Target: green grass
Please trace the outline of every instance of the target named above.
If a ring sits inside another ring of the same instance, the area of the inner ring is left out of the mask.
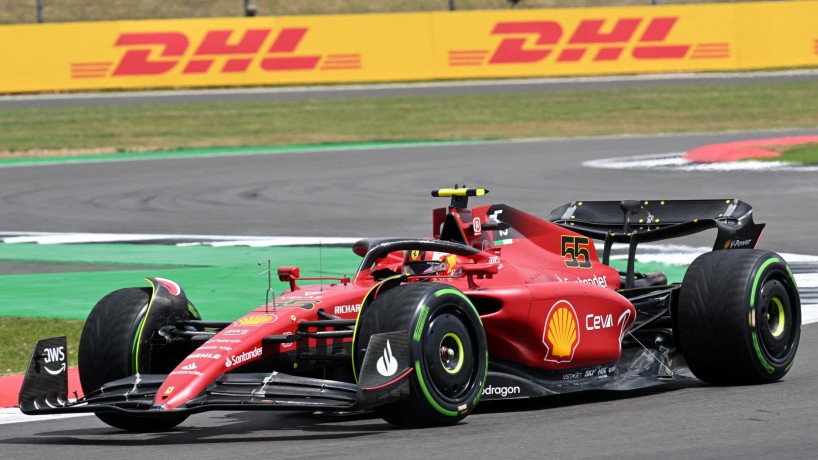
[[[24,372],[29,361],[31,354],[38,339],[66,335],[68,347],[68,367],[77,367],[77,351],[82,328],[84,321],[59,319],[8,317],[0,317],[0,376]]]
[[[761,158],[762,161],[782,161],[813,165],[818,164],[818,143],[809,143],[788,148],[783,151],[780,157],[774,158]]]
[[[44,14],[46,22],[91,21],[134,19],[194,18],[207,17],[235,17],[244,15],[244,3],[240,0],[120,0],[113,2],[93,2],[86,0],[44,0]],[[253,0],[259,16],[331,14],[377,13],[430,11],[443,11],[449,9],[449,0]],[[515,8],[536,8],[651,5],[651,0],[521,0]],[[31,23],[36,21],[36,2],[32,0],[5,0],[0,9],[0,24]],[[496,9],[506,9],[510,6],[508,0],[454,0],[457,10]],[[714,0],[662,0],[661,4],[706,3]],[[747,1],[753,0],[720,0],[724,2]]]
[[[0,148],[9,156],[30,156],[38,149],[46,149],[46,154],[65,153],[64,149],[101,151],[310,144],[383,141],[486,139],[762,129],[817,126],[818,122],[818,81],[791,83],[759,83],[735,85],[699,85],[657,88],[444,96],[363,98],[359,99],[180,104],[59,108],[15,109],[0,112]]]

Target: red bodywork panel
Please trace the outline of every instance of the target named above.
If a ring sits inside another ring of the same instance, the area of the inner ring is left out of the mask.
[[[635,310],[629,301],[615,291],[621,286],[618,271],[600,263],[594,245],[587,237],[505,205],[491,205],[471,209],[440,209],[433,212],[434,238],[459,242],[483,250],[473,257],[450,256],[448,274],[422,278],[451,284],[471,299],[481,316],[487,337],[490,354],[529,367],[561,371],[616,362],[620,355],[622,334],[635,319]],[[318,309],[344,319],[356,319],[363,299],[376,284],[370,273],[387,268],[397,272],[402,270],[404,255],[402,251],[380,259],[373,267],[362,267],[351,282],[331,285],[309,285],[287,292],[276,299],[276,306],[260,307],[225,328],[181,362],[170,374],[157,394],[155,403],[172,410],[191,400],[222,374],[257,360],[292,352],[296,346],[292,343],[262,345],[261,340],[268,335],[294,334],[300,322],[318,320]],[[316,339],[302,339],[314,346]]]

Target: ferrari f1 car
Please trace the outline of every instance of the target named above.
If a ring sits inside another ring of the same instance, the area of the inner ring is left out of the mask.
[[[575,202],[554,209],[547,221],[504,204],[468,208],[468,198],[487,194],[485,189],[454,188],[433,191],[432,196],[451,198],[450,206],[433,210],[433,239],[383,238],[358,240],[352,250],[363,259],[353,278],[324,278],[333,284],[302,285],[299,267],[278,267],[278,276],[290,289],[233,322],[204,321],[177,282],[149,277],[150,288],[127,288],[110,293],[96,304],[85,323],[79,346],[79,374],[84,396],[68,395],[64,337],[40,340],[33,353],[18,400],[25,414],[92,412],[110,426],[133,431],[171,429],[195,412],[210,410],[373,411],[397,426],[452,425],[467,416],[480,401],[538,397],[587,390],[628,390],[696,378],[714,384],[774,383],[791,369],[800,338],[800,298],[789,265],[774,252],[754,249],[765,225],[753,223],[752,208],[739,200]],[[716,228],[715,249],[698,257],[688,269],[681,284],[668,284],[663,273],[638,273],[634,265],[638,244],[696,233]],[[613,244],[627,245],[627,269],[619,271],[609,265]],[[600,241],[601,260],[592,239]]]

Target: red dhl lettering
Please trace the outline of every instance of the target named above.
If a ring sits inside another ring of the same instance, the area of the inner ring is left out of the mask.
[[[453,50],[449,52],[449,65],[454,66],[475,65],[532,64],[551,59],[557,63],[569,63],[589,60],[593,62],[618,61],[627,52],[635,60],[723,58],[729,57],[729,45],[724,43],[695,46],[689,43],[668,43],[668,38],[679,18],[668,17],[611,19],[583,19],[571,30],[566,30],[565,25],[553,20],[496,23],[490,34],[499,37],[500,41],[492,53],[487,50]],[[692,47],[695,51],[689,54]]]
[[[316,55],[298,55],[297,50],[308,32],[308,28],[285,28],[278,31],[272,29],[210,30],[197,43],[191,36],[179,31],[121,33],[112,46],[125,49],[124,53],[118,62],[86,63],[71,63],[72,78],[97,78],[106,76],[110,68],[115,69],[109,74],[114,77],[143,76],[159,76],[178,69],[182,75],[217,73],[227,74],[247,72],[253,65],[265,72],[301,70],[356,70],[362,67],[360,53]]]
[[[183,74],[200,74],[209,72],[218,57],[226,60],[219,71],[223,73],[245,72],[272,34],[272,29],[249,29],[231,44],[231,38],[238,34],[231,30],[217,30],[209,31],[195,49],[192,57],[187,60],[182,71]],[[182,57],[190,47],[188,37],[181,33],[130,33],[121,35],[114,46],[141,47],[127,50],[113,74],[114,76],[137,75],[159,75],[171,70],[183,61]],[[317,65],[321,56],[281,56],[281,54],[293,54],[307,32],[306,28],[281,29],[273,38],[260,63],[261,68],[268,71],[291,70],[313,70]],[[151,59],[151,53],[157,49],[159,59]]]

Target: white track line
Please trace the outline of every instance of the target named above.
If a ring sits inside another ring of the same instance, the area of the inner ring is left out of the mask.
[[[46,245],[55,244],[121,243],[136,242],[167,241],[175,241],[180,246],[206,245],[217,246],[241,246],[260,247],[283,246],[338,245],[351,245],[361,238],[337,237],[299,237],[247,236],[205,235],[153,234],[80,233],[32,232],[0,232],[0,242],[11,244],[33,243]]]
[[[93,415],[88,413],[70,414],[47,415],[43,416],[29,416],[22,413],[19,408],[0,408],[0,425],[7,424],[29,422],[33,422],[58,419],[79,417]]]
[[[586,167],[603,169],[628,170],[654,170],[677,171],[700,171],[713,172],[736,171],[764,171],[768,170],[787,171],[818,171],[818,166],[810,166],[778,161],[747,161],[704,163],[691,162],[683,158],[684,152],[667,153],[609,158],[585,161],[581,164]]]

